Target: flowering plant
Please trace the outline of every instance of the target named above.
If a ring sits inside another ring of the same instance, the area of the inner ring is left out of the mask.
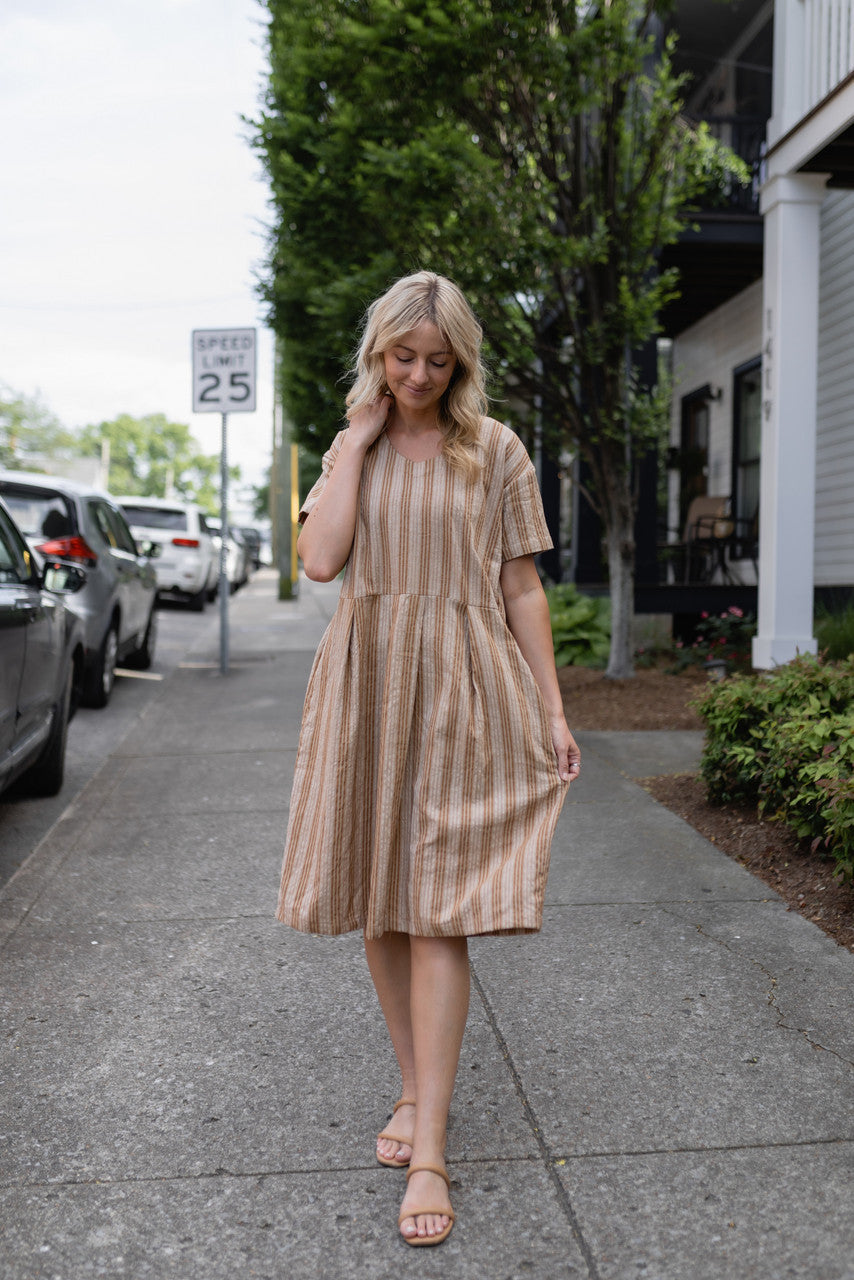
[[[701,619],[695,630],[695,639],[687,647],[681,642],[676,642],[677,658],[677,671],[695,663],[703,664],[716,660],[725,662],[730,669],[747,670],[750,666],[750,642],[755,633],[755,617],[734,605],[720,614],[712,615],[705,611],[700,615]]]

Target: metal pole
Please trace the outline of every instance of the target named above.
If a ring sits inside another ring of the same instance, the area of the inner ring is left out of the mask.
[[[219,586],[220,608],[220,668],[222,674],[227,674],[229,667],[229,630],[228,615],[229,585],[227,575],[228,501],[227,423],[227,413],[221,414],[221,495],[220,512],[221,540]]]

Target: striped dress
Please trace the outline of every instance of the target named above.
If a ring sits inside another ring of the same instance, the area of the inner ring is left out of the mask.
[[[391,930],[429,937],[524,933],[540,929],[551,839],[567,788],[558,775],[545,708],[534,678],[506,624],[499,577],[503,561],[551,547],[533,466],[517,435],[496,421],[485,419],[479,436],[485,468],[469,483],[442,456],[414,462],[399,454],[383,432],[364,459],[355,536],[335,614],[319,646],[309,681],[296,761],[277,917],[296,929],[329,935],[362,928],[370,938]],[[323,472],[303,505],[302,519],[317,501],[341,446],[341,432],[323,459]]]

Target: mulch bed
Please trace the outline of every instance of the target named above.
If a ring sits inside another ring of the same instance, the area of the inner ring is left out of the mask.
[[[854,952],[854,884],[843,884],[833,876],[832,863],[810,851],[809,842],[799,841],[783,824],[760,820],[751,808],[708,805],[701,781],[694,773],[643,779],[641,784],[659,801],[775,890],[792,909],[814,922],[839,944]],[[558,673],[569,725],[574,730],[703,729],[702,720],[687,703],[704,691],[707,681],[703,672],[691,668],[675,676],[659,668],[639,669],[632,680],[608,681],[601,672],[578,667],[564,667]]]

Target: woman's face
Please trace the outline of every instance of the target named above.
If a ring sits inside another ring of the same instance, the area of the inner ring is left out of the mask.
[[[449,384],[457,362],[452,352],[436,326],[430,322],[424,321],[383,354],[387,384],[398,405],[420,413],[429,410],[435,412],[443,395]]]

